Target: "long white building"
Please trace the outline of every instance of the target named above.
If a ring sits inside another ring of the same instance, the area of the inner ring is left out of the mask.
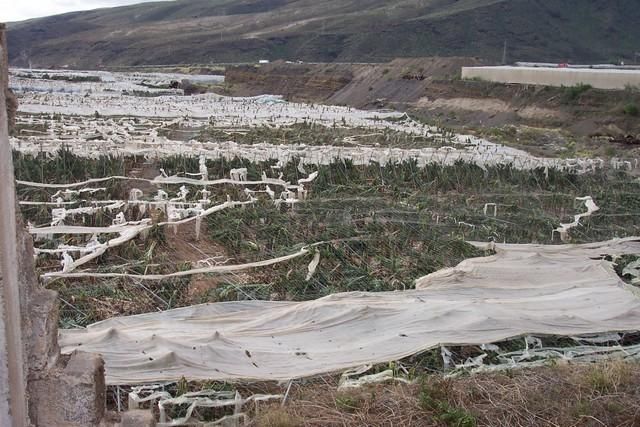
[[[587,84],[599,89],[623,89],[629,86],[640,87],[640,70],[628,69],[575,68],[563,67],[552,68],[524,66],[487,66],[483,67],[462,67],[462,79],[479,79],[493,82],[553,86],[572,86],[580,84]]]

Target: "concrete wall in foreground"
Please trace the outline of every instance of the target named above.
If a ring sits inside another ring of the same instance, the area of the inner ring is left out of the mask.
[[[91,427],[103,424],[106,403],[103,361],[99,355],[77,352],[68,357],[60,355],[57,339],[58,325],[58,313],[57,294],[53,291],[45,289],[38,281],[34,262],[33,239],[25,229],[15,197],[8,132],[5,96],[7,89],[8,64],[6,52],[6,26],[0,22],[0,176],[4,187],[0,190],[2,225],[0,288],[0,426],[69,427]]]
[[[553,86],[573,86],[579,84],[587,84],[599,89],[623,89],[629,85],[640,87],[640,70],[621,70],[587,69],[551,68],[517,67],[503,66],[505,67],[462,67],[462,79],[480,79],[493,82]]]

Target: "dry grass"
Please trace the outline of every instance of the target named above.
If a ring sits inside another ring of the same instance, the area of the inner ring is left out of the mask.
[[[285,410],[273,407],[257,416],[256,421],[257,424],[264,427],[295,427],[303,425],[303,421],[299,418]]]
[[[336,391],[335,379],[326,379],[294,386],[286,407],[275,406],[263,410],[252,425],[265,427],[280,426],[450,426],[460,427],[483,426],[501,427],[524,426],[612,426],[627,427],[640,426],[640,364],[624,362],[604,362],[599,364],[578,366],[561,365],[530,370],[478,375],[454,379],[446,379],[440,376],[425,377],[419,384],[409,385],[392,384],[371,386],[347,393]]]

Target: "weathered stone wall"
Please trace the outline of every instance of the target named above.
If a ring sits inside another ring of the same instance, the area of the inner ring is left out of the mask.
[[[15,127],[15,122],[18,106],[17,99],[14,94],[11,90],[7,88],[5,95],[5,100],[7,105],[8,127],[9,134],[12,135],[14,131]]]

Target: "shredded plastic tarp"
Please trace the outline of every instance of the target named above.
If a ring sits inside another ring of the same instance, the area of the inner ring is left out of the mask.
[[[459,148],[434,147],[416,148],[384,148],[373,146],[357,146],[349,147],[329,145],[315,146],[300,144],[279,145],[263,143],[249,145],[232,142],[204,142],[192,141],[184,142],[164,139],[152,142],[134,141],[123,144],[102,144],[98,146],[79,140],[73,145],[67,141],[48,141],[44,147],[40,141],[20,140],[14,138],[11,142],[14,149],[23,153],[39,154],[43,150],[51,155],[58,151],[63,145],[80,157],[97,158],[107,150],[115,156],[143,156],[150,159],[171,157],[176,155],[191,156],[205,155],[209,160],[243,158],[253,162],[268,161],[273,159],[285,162],[293,158],[299,158],[302,165],[328,165],[337,159],[350,161],[355,165],[366,165],[373,164],[386,165],[415,159],[418,168],[431,164],[453,165],[457,162],[469,162],[484,168],[491,166],[508,164],[519,169],[554,168],[581,173],[602,169],[607,164],[601,159],[581,159],[539,158],[529,154],[472,137],[459,136]],[[611,161],[610,166],[615,169],[621,169],[619,160]],[[631,165],[627,169],[634,169],[630,162],[622,163]],[[52,188],[65,188],[59,186]]]
[[[80,187],[92,184],[115,180],[139,181],[157,185],[182,184],[187,184],[201,186],[228,185],[271,185],[295,188],[298,186],[292,186],[288,183],[279,179],[264,179],[260,181],[244,181],[229,179],[205,180],[200,180],[176,176],[166,177],[159,176],[153,179],[149,179],[120,176],[112,176],[108,177],[90,179],[85,181],[66,184],[58,184],[44,183],[16,180],[16,184],[38,188],[67,189]]]
[[[232,265],[221,265],[178,271],[173,273],[163,274],[143,274],[139,275],[124,273],[109,273],[83,272],[73,273],[69,271],[47,273],[41,276],[46,279],[53,278],[129,278],[139,280],[155,280],[157,281],[174,278],[202,274],[223,274],[270,266],[276,264],[285,262],[302,256],[308,254],[308,248],[305,247],[291,254],[265,260],[242,264]]]
[[[244,189],[249,201],[233,201],[227,195],[227,202],[215,206],[207,207],[213,201],[208,199],[210,192],[205,188],[199,191],[203,198],[196,204],[187,202],[188,189],[183,184],[174,199],[168,199],[168,195],[164,190],[159,190],[153,201],[138,200],[145,194],[140,190],[135,188],[130,190],[129,201],[116,201],[109,205],[85,207],[70,209],[59,207],[52,209],[52,220],[49,227],[37,227],[29,226],[29,232],[34,235],[47,237],[56,234],[78,235],[83,234],[93,234],[94,238],[84,247],[72,246],[64,244],[55,249],[36,250],[36,254],[47,253],[61,256],[62,273],[46,273],[44,277],[67,275],[79,267],[103,254],[110,248],[114,248],[130,241],[140,235],[144,236],[155,226],[172,226],[177,233],[177,226],[195,221],[196,240],[199,236],[202,219],[210,215],[228,208],[252,204],[258,200],[254,196],[258,191]],[[77,215],[91,215],[103,210],[127,209],[129,204],[138,206],[139,212],[145,213],[147,206],[154,205],[163,209],[169,221],[153,224],[151,219],[128,222],[123,211],[117,214],[110,227],[66,226],[65,222],[69,216],[72,220]],[[203,177],[200,181],[173,176],[168,178],[161,168],[161,175],[151,182],[193,183],[216,182],[246,183],[246,169],[233,169],[230,174],[237,180],[207,181],[208,172],[201,156],[199,176]],[[276,183],[285,187],[280,199],[274,200],[276,205],[284,201],[292,204],[298,201],[295,194],[286,188],[292,187],[298,190],[297,196],[304,198],[306,193],[303,185],[313,182],[319,174],[315,172],[306,177],[298,180],[298,186],[292,186],[280,180],[269,180],[263,172],[263,181],[253,183]],[[87,189],[58,191],[52,198],[59,205],[65,201],[60,195],[78,195],[86,190]],[[104,243],[97,242],[97,234],[119,234],[119,236]],[[150,280],[161,280],[161,275],[149,275]],[[57,184],[33,183],[25,183],[34,186]],[[267,184],[265,192],[275,195]],[[75,253],[81,256],[76,261],[72,258]],[[109,177],[100,179],[120,179],[123,177]],[[198,274],[199,270],[194,273],[183,272],[179,274]],[[84,181],[89,184],[97,180]],[[77,186],[77,183],[66,185]],[[89,188],[88,192],[95,191]]]
[[[41,277],[45,279],[68,277],[78,277],[108,278],[123,277],[147,280],[160,280],[199,274],[224,273],[262,267],[290,260],[306,254],[308,250],[304,248],[285,256],[247,264],[219,266],[208,266],[161,275],[157,274],[141,275],[122,273],[103,273],[89,272],[73,273],[77,268],[102,255],[109,249],[119,246],[139,236],[144,236],[155,226],[170,226],[174,227],[195,221],[196,240],[199,236],[202,218],[226,209],[252,204],[259,200],[253,196],[258,193],[268,193],[272,200],[275,194],[267,185],[265,191],[255,191],[244,189],[249,201],[233,201],[227,195],[227,202],[205,208],[213,201],[206,198],[195,203],[189,203],[184,200],[189,191],[184,186],[179,190],[180,198],[169,200],[166,192],[159,189],[154,202],[138,200],[144,193],[138,189],[132,189],[129,196],[134,200],[124,201],[112,201],[105,208],[111,207],[116,208],[125,207],[125,211],[131,205],[137,205],[141,213],[145,211],[148,205],[163,209],[170,220],[153,224],[151,219],[147,218],[139,221],[127,221],[123,212],[118,213],[111,226],[101,227],[64,225],[64,221],[69,216],[94,213],[100,208],[86,207],[75,209],[56,208],[52,210],[52,221],[50,226],[38,227],[29,224],[28,231],[38,239],[63,234],[73,236],[92,234],[91,240],[84,246],[61,244],[55,249],[33,248],[36,255],[43,254],[56,255],[61,258],[62,271],[45,273]],[[286,189],[281,193],[287,195],[272,201],[277,205],[281,202],[293,203],[298,201],[292,193]],[[307,280],[311,279],[320,260],[320,254],[316,253],[308,268]],[[316,179],[319,173],[315,172],[299,180],[299,187]],[[119,236],[100,244],[98,234],[103,235],[117,234]],[[199,192],[206,197],[211,193],[204,189]],[[309,245],[314,247],[328,242],[319,242]],[[298,195],[304,198],[304,193],[299,189]]]
[[[122,93],[123,84],[130,89],[140,83],[134,77],[115,73],[99,83],[73,83],[34,79],[22,73],[12,73],[11,80],[20,97],[20,122],[27,125],[20,137],[11,139],[12,147],[21,152],[35,155],[52,154],[63,146],[80,156],[96,158],[107,153],[114,155],[140,155],[151,159],[177,155],[204,155],[210,159],[239,157],[253,161],[276,159],[284,162],[296,157],[300,158],[299,170],[305,170],[305,165],[330,163],[336,159],[351,160],[355,165],[377,163],[381,165],[415,159],[419,167],[432,163],[453,164],[458,161],[474,162],[481,167],[508,164],[524,169],[554,167],[581,173],[605,167],[604,159],[573,159],[539,158],[519,149],[494,143],[471,135],[454,134],[412,120],[406,113],[354,109],[350,107],[285,102],[271,95],[242,98],[208,94],[187,97],[178,95],[149,97],[127,96]],[[186,132],[205,126],[212,126],[225,133],[242,133],[253,127],[265,126],[271,128],[295,125],[301,122],[328,127],[346,127],[367,129],[367,133],[345,137],[343,143],[336,146],[308,146],[304,144],[264,144],[242,145],[221,141],[176,141],[160,135],[159,131],[171,129],[171,133]],[[356,139],[379,134],[383,130],[406,133],[414,138],[430,138],[435,146],[416,149],[389,148],[357,144]],[[610,162],[611,168],[631,170],[639,166],[639,159],[626,160],[613,158]],[[34,130],[43,126],[47,131]],[[65,93],[73,85],[72,93]],[[147,92],[151,89],[138,86]],[[54,114],[64,115],[54,119]]]
[[[47,273],[42,277],[58,277],[66,275],[83,265],[105,253],[109,248],[113,248],[121,245],[152,229],[154,225],[150,219],[145,219],[141,221],[115,223],[108,227],[96,227],[56,225],[48,227],[30,227],[29,232],[33,235],[42,235],[47,236],[57,234],[68,234],[72,235],[87,234],[118,234],[118,236],[102,244],[93,244],[77,251],[84,255],[75,261],[69,254],[72,250],[62,251],[63,257],[63,271],[59,273]],[[198,220],[216,212],[229,208],[251,204],[253,200],[243,202],[229,201],[209,208],[205,210],[200,209],[196,215],[168,222],[159,222],[159,226],[171,225],[175,226]],[[36,253],[41,252],[36,249]]]
[[[367,365],[362,367],[345,371],[341,375],[338,386],[338,391],[356,388],[372,384],[396,381],[408,384],[413,382],[401,376],[396,375],[392,369],[388,369],[379,373],[364,375],[367,372],[372,369],[373,365]]]
[[[157,313],[109,319],[82,329],[60,330],[60,344],[66,354],[78,349],[102,354],[106,364],[106,377],[109,384],[132,384],[176,380],[180,378],[224,380],[254,379],[259,380],[284,380],[343,370],[348,368],[400,359],[440,345],[478,345],[529,334],[567,336],[640,330],[640,301],[635,289],[623,282],[602,255],[618,256],[640,252],[640,239],[626,239],[583,245],[496,245],[494,256],[466,260],[454,268],[446,269],[418,279],[415,290],[377,293],[342,293],[307,302],[245,301],[199,305]]]
[[[575,200],[584,202],[587,212],[582,213],[574,216],[574,221],[566,224],[562,224],[557,228],[553,230],[552,234],[559,233],[562,241],[565,242],[569,240],[569,230],[576,227],[580,225],[580,219],[588,217],[600,209],[593,200],[590,196],[576,198],[578,199]]]
[[[259,403],[283,399],[284,395],[274,395],[258,394],[243,398],[238,391],[225,391],[205,390],[197,392],[189,392],[173,398],[161,385],[135,387],[129,395],[129,409],[137,409],[141,403],[150,402],[157,403],[159,415],[158,427],[183,426],[189,426],[238,425],[237,421],[243,421],[242,425],[245,425],[248,419],[247,415],[242,411],[247,409],[247,405],[253,403],[255,407],[255,412],[259,413]],[[205,422],[200,420],[196,415],[198,408],[203,409],[208,408],[227,409],[233,413],[216,420]],[[186,408],[185,414],[178,418],[170,418],[166,409],[180,407]]]
[[[516,351],[508,352],[495,351],[497,361],[489,364],[482,363],[487,354],[470,359],[461,364],[455,365],[453,370],[446,375],[453,377],[471,373],[502,371],[520,368],[530,368],[547,365],[551,359],[557,362],[574,362],[590,363],[605,360],[640,360],[640,345],[636,344],[628,346],[619,345],[603,346],[583,345],[565,348],[534,347]]]

